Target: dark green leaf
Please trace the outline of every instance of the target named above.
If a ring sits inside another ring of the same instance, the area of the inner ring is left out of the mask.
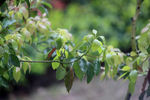
[[[98,75],[99,74],[101,65],[100,66],[100,61],[96,60],[94,64],[94,71],[95,75]]]
[[[30,7],[30,1],[29,0],[25,0],[28,6],[29,9]]]
[[[76,61],[73,66],[75,73],[75,74],[81,81],[83,78],[84,74],[83,70],[82,72],[79,65]]]
[[[5,69],[0,66],[0,75],[4,75],[2,74],[7,70]]]
[[[4,53],[2,61],[4,65],[7,65],[9,60],[9,56],[8,53]]]
[[[20,0],[15,0],[16,2],[17,7],[18,6],[20,2]]]
[[[42,1],[41,3],[49,8],[52,8],[52,5],[49,3]]]
[[[0,87],[9,88],[8,82],[2,77],[0,75]]]
[[[65,81],[65,85],[68,92],[69,94],[69,92],[72,87],[74,78],[74,74],[72,69],[70,69],[67,73],[64,80]]]
[[[88,65],[87,74],[87,83],[90,83],[94,76],[94,67],[91,63],[87,62],[89,63],[86,65]]]
[[[0,46],[0,58],[3,56],[4,50],[2,46]]]
[[[63,42],[61,38],[59,38],[56,40],[57,48],[58,49],[60,49],[62,46]]]
[[[147,51],[150,55],[150,45],[147,49]]]
[[[79,62],[79,65],[82,72],[86,73],[87,69],[87,62],[83,59],[82,58]]]
[[[61,80],[65,77],[66,73],[66,70],[61,66],[59,67],[58,68],[56,72],[56,78],[57,80]]]
[[[20,67],[20,62],[17,56],[12,54],[10,54],[9,57],[9,64],[12,66],[13,65],[17,67]]]

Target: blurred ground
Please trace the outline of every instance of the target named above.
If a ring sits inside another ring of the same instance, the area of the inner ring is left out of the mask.
[[[10,99],[8,100],[124,100],[125,95],[127,90],[128,81],[123,81],[121,80],[116,82],[112,80],[103,80],[105,81],[98,80],[100,79],[96,77],[90,84],[87,84],[86,81],[80,82],[79,80],[75,80],[73,87],[70,93],[68,94],[66,91],[65,87],[63,83],[53,85],[47,88],[40,88],[40,87],[36,90],[29,96],[24,95],[15,97],[13,94],[10,94],[9,97]],[[137,82],[134,95],[132,96],[131,100],[138,100],[138,97],[140,93],[140,90],[142,86],[143,79],[144,78],[140,77]],[[146,100],[150,100],[150,98],[146,98],[148,99],[143,99]]]

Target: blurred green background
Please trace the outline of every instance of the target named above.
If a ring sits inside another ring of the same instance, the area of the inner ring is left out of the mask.
[[[82,36],[86,34],[91,33],[92,29],[94,29],[98,30],[98,33],[105,36],[107,41],[107,44],[110,44],[121,49],[122,51],[126,52],[130,50],[130,43],[131,23],[131,17],[134,15],[136,6],[136,0],[53,0],[51,1],[56,3],[52,3],[55,7],[49,11],[49,20],[51,21],[53,29],[62,28],[70,29],[68,30],[74,35],[76,40],[81,40]],[[149,0],[145,0],[143,5],[142,8],[140,17],[137,24],[137,34],[139,34],[141,29],[148,21],[150,14],[150,2]],[[56,6],[62,4],[63,2],[65,7]]]

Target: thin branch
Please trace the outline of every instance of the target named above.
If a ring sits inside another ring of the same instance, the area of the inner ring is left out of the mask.
[[[63,64],[73,64],[71,63],[76,62],[80,60],[83,56],[87,55],[87,54],[91,48],[90,46],[89,48],[83,55],[79,56],[76,60],[68,62],[61,61],[57,60],[46,60],[38,61],[24,60],[20,60],[20,62],[24,62],[35,63],[50,63],[55,62]]]
[[[141,91],[142,92],[144,92],[147,84],[147,81],[150,80],[150,68],[149,70],[146,77],[145,77]]]
[[[137,50],[136,43],[136,38],[135,40],[136,34],[136,22],[140,13],[141,6],[144,0],[137,0],[136,12],[134,16],[133,18],[132,16],[132,29],[131,38],[132,46],[132,50],[135,51]]]

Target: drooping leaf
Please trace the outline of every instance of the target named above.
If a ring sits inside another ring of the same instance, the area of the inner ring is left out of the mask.
[[[57,62],[52,62],[52,67],[54,70],[58,68],[60,64]],[[58,56],[57,56],[52,60],[58,60]]]
[[[134,92],[135,87],[135,83],[131,81],[129,83],[128,89],[129,87],[129,93],[133,94]]]
[[[56,41],[57,47],[57,49],[60,49],[62,47],[63,43],[62,39],[60,38],[59,37]]]
[[[3,56],[3,57],[2,61],[4,65],[7,65],[9,60],[9,56],[8,53],[5,52]]]
[[[87,73],[86,71],[87,75],[87,83],[90,83],[94,76],[94,66],[90,63],[88,61],[87,67],[88,65]]]
[[[22,65],[22,68],[24,72],[25,74],[26,72],[27,71],[29,67],[27,66],[30,65],[26,62],[25,61]]]
[[[99,47],[100,48],[102,45],[102,44],[99,40],[95,39],[92,44],[92,48],[90,48],[94,51],[97,51]]]
[[[21,72],[19,67],[15,67],[13,71],[13,76],[17,83],[20,79],[21,77]]]
[[[81,70],[79,65],[78,62],[75,62],[73,66],[74,72],[75,70],[75,75],[81,80],[82,80],[85,73]]]
[[[29,9],[30,7],[30,1],[29,0],[25,0],[28,6]]]
[[[18,6],[20,2],[20,0],[15,0],[16,4],[16,6]]]
[[[80,68],[82,72],[86,73],[87,69],[87,63],[84,59],[80,59],[79,64]]]
[[[61,80],[65,77],[66,73],[66,70],[61,66],[57,68],[56,73],[56,78],[57,80]]]
[[[132,70],[129,75],[129,78],[132,83],[135,83],[137,79],[138,74],[136,70]]]
[[[98,61],[97,59],[94,63],[94,74],[97,75],[100,73],[100,67],[101,67],[99,59]]]
[[[2,46],[0,46],[0,58],[3,56],[4,50]]]
[[[12,54],[10,54],[9,57],[9,64],[12,66],[13,65],[17,67],[20,67],[20,62],[17,56]]]
[[[105,72],[102,72],[100,78],[100,80],[104,80],[105,76]]]
[[[105,64],[105,77],[107,75],[109,70],[109,67],[106,61]]]
[[[68,92],[69,94],[69,92],[72,87],[74,78],[74,74],[72,69],[70,69],[67,73],[64,80],[65,81],[65,85]]]
[[[0,76],[0,87],[3,87],[8,89],[9,87],[8,83],[4,78]]]

